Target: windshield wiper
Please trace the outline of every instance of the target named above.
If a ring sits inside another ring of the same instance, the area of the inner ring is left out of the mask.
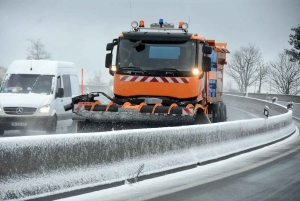
[[[173,72],[176,72],[181,75],[183,76],[183,73],[180,71],[174,68],[162,68],[160,69],[156,69],[156,71],[160,71],[171,72],[169,71]]]
[[[138,70],[145,74],[149,75],[150,73],[139,67],[120,67],[120,69],[125,70]]]
[[[132,45],[132,48],[135,48],[139,46],[142,42],[141,40],[136,42]]]

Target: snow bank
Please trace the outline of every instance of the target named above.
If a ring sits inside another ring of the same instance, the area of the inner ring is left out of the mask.
[[[193,164],[216,158],[270,142],[285,136],[293,132],[296,128],[292,123],[292,112],[276,104],[270,106],[271,113],[280,115],[270,117],[267,119],[261,118],[250,120],[237,121],[214,124],[163,128],[116,131],[98,133],[59,135],[36,136],[7,138],[0,139],[0,199],[22,199],[26,198],[73,190],[74,189],[110,183],[116,181],[121,181],[132,177],[141,165],[144,164],[143,174],[148,174]],[[226,96],[226,102],[244,109],[250,105],[254,107],[253,112],[262,112],[261,108],[265,103],[257,100],[240,97],[232,97]]]

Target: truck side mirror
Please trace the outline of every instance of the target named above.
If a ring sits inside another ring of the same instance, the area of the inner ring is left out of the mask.
[[[108,68],[111,66],[112,62],[112,55],[113,57],[112,53],[108,53],[106,54],[105,67]]]
[[[212,47],[208,46],[206,46],[204,45],[202,50],[203,52],[203,53],[207,54],[211,54],[212,52]]]
[[[203,56],[202,71],[205,72],[211,71],[211,58],[206,56]]]
[[[64,89],[62,88],[58,88],[58,92],[56,94],[56,98],[59,97],[57,98],[62,98],[64,95]]]
[[[108,43],[106,47],[107,52],[108,51],[112,51],[114,47],[115,44],[113,43]]]

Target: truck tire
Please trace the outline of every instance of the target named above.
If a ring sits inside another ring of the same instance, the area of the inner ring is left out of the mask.
[[[223,104],[221,104],[220,107],[220,122],[225,122],[226,121],[225,108],[226,106]]]
[[[224,111],[224,119],[225,117],[224,122],[228,121],[227,120],[227,109],[225,104],[223,109]]]
[[[4,130],[0,130],[0,137],[2,134],[3,136],[5,131]]]
[[[212,113],[212,119],[213,123],[215,123],[220,122],[220,118],[221,114],[220,109],[220,104],[218,103],[214,103]]]
[[[57,120],[56,115],[53,120],[50,124],[50,125],[47,126],[46,131],[47,134],[56,134]]]

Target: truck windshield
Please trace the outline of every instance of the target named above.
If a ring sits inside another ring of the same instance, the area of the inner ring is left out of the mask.
[[[2,85],[1,89],[1,93],[32,93],[49,94],[53,93],[53,88],[54,76],[52,75],[46,75],[26,74],[7,74]]]
[[[144,41],[133,41],[126,39],[121,39],[119,45],[117,61],[117,66],[122,68],[125,67],[137,67],[141,68],[145,70],[156,70],[168,68],[169,69],[175,69],[179,71],[189,71],[195,66],[196,54],[196,41],[190,41],[179,43],[163,43],[160,41],[142,42]]]

